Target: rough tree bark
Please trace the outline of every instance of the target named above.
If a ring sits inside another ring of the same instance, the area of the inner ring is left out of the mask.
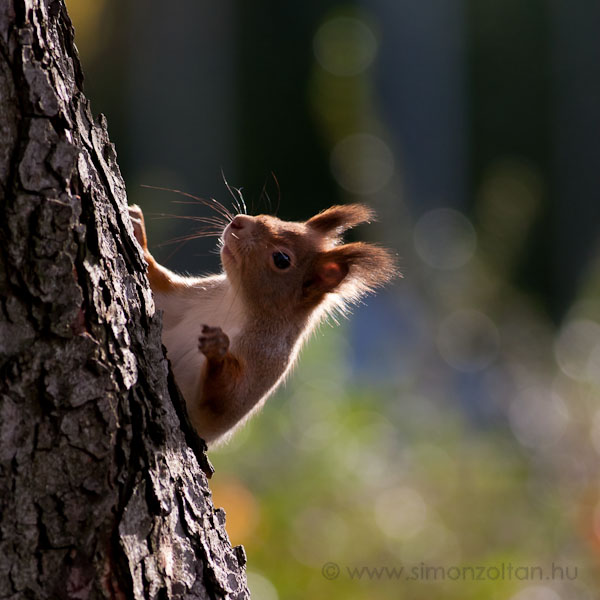
[[[181,399],[169,375],[160,340],[160,317],[156,315],[142,259],[129,222],[125,189],[102,115],[96,122],[82,93],[82,73],[73,41],[73,30],[62,0],[0,0],[0,598],[170,598],[247,598],[243,549],[231,547],[224,528],[224,513],[214,509],[204,471],[210,469],[201,444],[187,425]]]

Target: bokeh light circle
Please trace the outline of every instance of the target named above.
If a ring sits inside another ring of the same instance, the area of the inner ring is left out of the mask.
[[[314,37],[313,46],[315,57],[323,69],[336,76],[354,76],[360,74],[370,66],[377,54],[377,39],[371,30],[363,21],[349,17],[336,17],[326,21],[317,31]]]
[[[261,600],[279,600],[279,596],[275,587],[269,579],[262,575],[254,571],[248,571],[247,576],[248,586],[251,592],[252,598],[257,598]]]
[[[580,381],[595,380],[598,375],[597,370],[600,359],[600,326],[597,322],[585,319],[579,319],[568,322],[563,326],[554,346],[556,360],[560,368],[568,377]]]
[[[378,525],[385,534],[391,537],[404,540],[412,538],[423,528],[427,518],[427,507],[421,495],[415,490],[409,487],[402,486],[385,490],[377,499],[375,505],[375,518]]]
[[[596,410],[593,415],[591,423],[590,432],[590,438],[593,446],[596,452],[600,455],[600,410]],[[599,534],[600,532],[600,526],[599,528]]]
[[[458,211],[447,208],[438,208],[427,212],[417,222],[414,229],[414,241],[416,252],[425,263],[437,269],[451,270],[464,266],[472,257],[476,248],[476,233],[470,221]]]
[[[540,386],[533,386],[524,390],[511,402],[508,415],[511,428],[515,436],[522,445],[533,448],[544,448],[552,445],[559,441],[568,425],[569,415],[566,404],[558,394],[550,389]]]
[[[454,312],[443,320],[438,330],[437,343],[440,354],[445,361],[456,370],[464,372],[476,372],[484,369],[495,360],[498,354],[500,337],[497,328],[491,319],[479,311],[468,309],[463,309]]]
[[[334,148],[331,154],[331,168],[333,176],[341,187],[354,194],[371,194],[377,192],[387,184],[394,172],[394,160],[392,152],[385,142],[378,137],[371,134],[359,133],[344,137]]]
[[[511,597],[510,600],[561,600],[561,598],[557,592],[547,586],[537,585],[531,585],[521,590]]]

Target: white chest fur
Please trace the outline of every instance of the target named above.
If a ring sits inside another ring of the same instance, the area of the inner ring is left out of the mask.
[[[203,325],[221,328],[228,336],[232,347],[244,326],[245,316],[242,303],[238,294],[224,274],[203,278],[189,279],[189,286],[174,293],[165,294],[155,293],[155,301],[158,309],[163,311],[163,333],[162,338],[167,350],[177,382],[187,402],[198,397],[198,388],[202,374],[205,358],[198,348],[198,341]]]

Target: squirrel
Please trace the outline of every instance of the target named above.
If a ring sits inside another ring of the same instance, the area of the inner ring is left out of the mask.
[[[344,312],[348,305],[390,280],[396,273],[395,261],[390,251],[370,243],[343,243],[342,234],[349,229],[374,218],[373,210],[361,204],[334,205],[304,222],[287,222],[273,216],[240,214],[231,217],[220,235],[220,254],[223,270],[220,274],[202,277],[181,276],[158,264],[149,251],[142,210],[136,204],[128,208],[135,233],[148,266],[148,277],[157,308],[163,312],[163,342],[177,383],[183,395],[191,422],[209,447],[227,439],[235,429],[260,409],[266,400],[282,382],[294,363],[301,347],[318,323],[337,309]]]

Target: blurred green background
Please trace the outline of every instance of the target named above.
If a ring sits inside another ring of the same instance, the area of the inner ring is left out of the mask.
[[[303,219],[335,202],[363,201],[377,209],[380,222],[358,233],[397,250],[405,278],[362,305],[339,327],[323,326],[308,346],[287,385],[230,444],[210,454],[217,471],[211,483],[216,505],[225,506],[230,540],[247,548],[250,585],[255,599],[459,599],[564,600],[596,598],[600,582],[600,244],[600,5],[597,1],[487,0],[367,0],[343,3],[327,0],[300,3],[185,0],[169,3],[151,0],[68,0],[94,112],[105,112],[130,196],[148,215],[151,250],[170,268],[202,274],[219,268],[213,239],[168,243],[195,230],[191,222],[173,217],[209,214],[201,205],[178,204],[175,194],[140,188],[141,184],[173,188],[232,204],[221,175],[242,188],[250,210]],[[467,567],[485,567],[480,581]]]

